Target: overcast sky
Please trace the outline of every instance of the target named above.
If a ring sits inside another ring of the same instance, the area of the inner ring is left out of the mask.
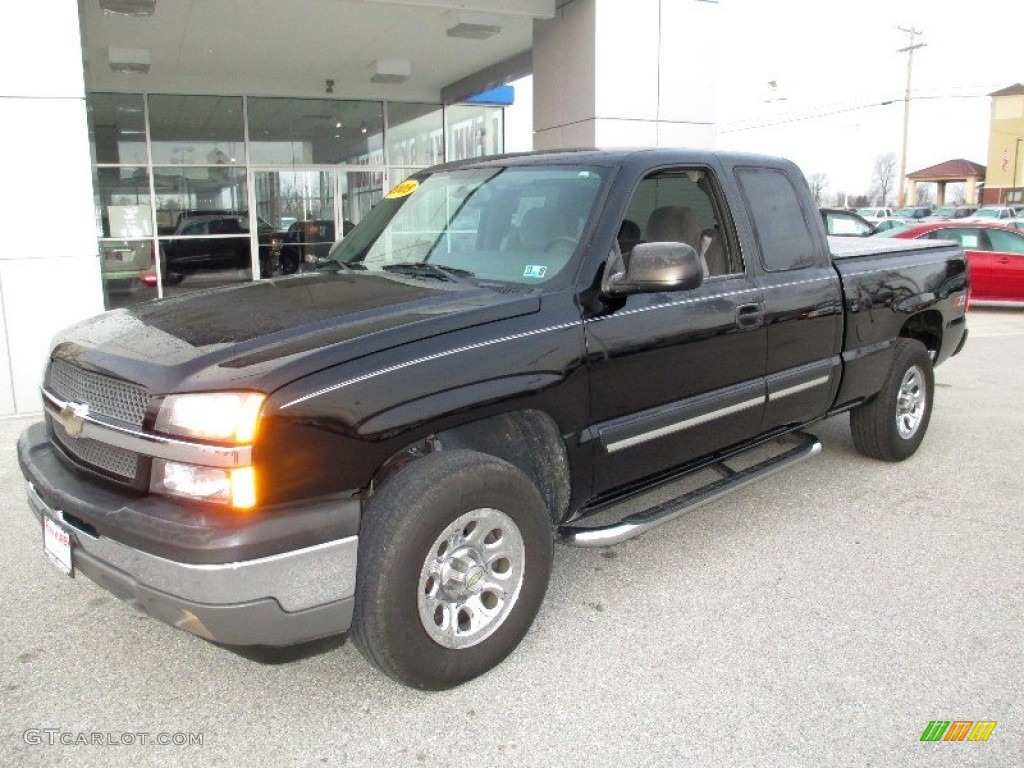
[[[908,173],[956,157],[986,165],[991,92],[1024,80],[1024,0],[979,0],[953,3],[948,0],[885,0],[881,2],[840,3],[832,0],[721,0],[722,65],[718,75],[718,147],[783,155],[796,161],[807,175],[822,171],[829,176],[828,192],[865,193],[871,183],[874,158],[885,153],[901,151],[906,54],[897,52],[910,38],[895,27],[914,27],[924,33],[918,40],[927,44],[914,54]]]

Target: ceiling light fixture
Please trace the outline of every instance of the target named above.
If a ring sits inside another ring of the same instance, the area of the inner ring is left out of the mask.
[[[116,48],[110,47],[108,51],[108,58],[110,69],[116,73],[127,74],[145,74],[149,72],[151,63],[150,51],[146,48]]]
[[[151,16],[155,13],[156,0],[99,0],[99,6],[105,15],[133,16]]]
[[[447,36],[456,38],[477,39],[487,39],[501,32],[502,28],[498,17],[486,14],[463,11],[452,11],[447,14],[448,22],[451,26],[447,30]]]
[[[374,73],[371,77],[371,82],[392,84],[404,82],[411,76],[411,65],[409,61],[401,60],[376,60],[373,65]]]

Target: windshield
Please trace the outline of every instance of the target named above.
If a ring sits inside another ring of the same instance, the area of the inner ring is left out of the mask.
[[[534,286],[549,281],[568,266],[595,207],[607,169],[576,166],[525,166],[517,167],[464,169],[418,174],[394,188],[355,229],[333,248],[323,268],[392,272],[424,279],[490,281]]]
[[[860,208],[856,209],[856,213],[862,216],[866,217],[870,217],[875,215],[876,209],[872,208]]]
[[[997,218],[999,214],[999,210],[994,208],[981,208],[974,214],[976,218]]]

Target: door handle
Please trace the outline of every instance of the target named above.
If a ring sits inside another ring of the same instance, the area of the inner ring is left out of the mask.
[[[753,329],[761,327],[764,321],[765,315],[763,304],[758,303],[743,304],[737,308],[736,319],[736,326],[742,329]]]

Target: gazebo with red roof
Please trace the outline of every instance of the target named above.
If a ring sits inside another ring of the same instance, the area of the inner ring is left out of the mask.
[[[978,198],[978,187],[985,179],[986,167],[964,159],[953,159],[933,166],[910,173],[907,177],[909,184],[907,192],[907,200],[916,200],[915,194],[917,182],[937,183],[937,191],[936,200],[938,205],[945,204],[946,185],[951,182],[966,182],[965,203],[971,205],[976,205]]]

